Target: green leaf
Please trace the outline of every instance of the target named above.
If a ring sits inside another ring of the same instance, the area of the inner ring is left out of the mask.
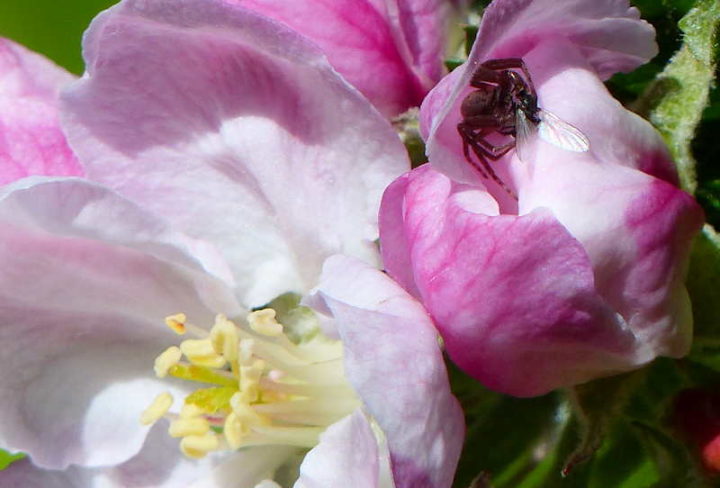
[[[607,441],[596,455],[588,488],[630,488],[649,487],[660,479],[655,465],[640,441],[635,430],[625,421],[618,421],[608,436]]]
[[[668,144],[677,164],[682,187],[693,194],[697,186],[695,163],[690,147],[693,137],[709,98],[709,91],[714,79],[716,51],[715,46],[716,33],[720,22],[720,3],[716,0],[698,0],[693,8],[681,19],[679,26],[684,35],[682,46],[662,72],[657,77],[634,107],[640,114],[648,118],[659,130]]]
[[[537,398],[521,399],[498,394],[485,389],[480,383],[461,372],[449,362],[448,367],[453,391],[462,404],[467,426],[467,432],[462,454],[453,487],[466,488],[483,471],[490,474],[493,488],[516,488],[519,480],[532,470],[543,460],[537,458],[536,451],[552,433],[558,402],[558,395],[552,394]]]
[[[720,237],[712,227],[706,224],[694,244],[691,256],[687,285],[692,300],[695,329],[695,343],[701,345],[713,342],[720,346],[720,256]]]
[[[640,371],[601,379],[577,386],[570,391],[571,405],[580,430],[580,440],[566,461],[563,472],[567,473],[577,465],[590,459],[601,446],[614,420],[620,416],[631,394],[639,383],[644,377],[644,372]]]
[[[712,486],[707,478],[703,475],[700,467],[689,451],[687,446],[654,425],[639,421],[634,421],[633,426],[644,439],[647,447],[652,453],[658,467],[661,471],[661,479],[652,488],[708,488]]]
[[[0,449],[0,471],[8,467],[11,463],[24,458],[26,456],[22,453],[12,454],[4,450]]]

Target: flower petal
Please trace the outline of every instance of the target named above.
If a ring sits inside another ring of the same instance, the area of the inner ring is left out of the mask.
[[[470,192],[425,165],[404,178],[405,199],[388,201],[389,205],[403,205],[404,213],[382,208],[380,213],[402,217],[396,222],[382,220],[384,225],[402,227],[406,235],[413,237],[405,251],[412,256],[412,276],[425,305],[442,334],[448,353],[460,367],[492,389],[518,396],[538,395],[553,389],[630,368],[653,357],[637,346],[634,335],[595,290],[591,261],[580,243],[546,210],[536,210],[524,216],[488,215],[482,191]],[[406,262],[385,258],[385,264],[391,276],[396,274],[396,265]],[[386,242],[383,234],[383,251],[396,242]]]
[[[330,426],[321,436],[319,444],[308,452],[300,468],[300,476],[293,488],[324,488],[334,486],[343,486],[347,488],[378,488],[378,448],[376,439],[368,422],[360,410],[352,414]]]
[[[290,2],[279,0],[232,0],[233,2],[282,22],[317,43],[328,57],[333,67],[358,89],[387,117],[392,117],[414,106],[418,106],[427,92],[442,76],[442,57],[444,48],[445,30],[449,9],[445,2],[438,0],[336,0],[332,2],[317,0]]]
[[[212,455],[200,460],[191,460],[182,456],[177,446],[178,441],[167,435],[167,423],[161,422],[152,428],[147,440],[141,451],[131,459],[117,466],[94,468],[84,468],[72,466],[62,471],[41,469],[33,465],[29,458],[13,464],[2,473],[3,487],[18,486],[24,488],[109,488],[143,487],[166,488],[186,487],[209,488],[226,488],[230,486],[241,488],[253,488],[266,472],[271,471],[278,465],[277,458],[270,448],[258,448],[228,455]]]
[[[178,388],[155,379],[152,370],[154,357],[178,338],[163,325],[164,316],[183,311],[193,320],[211,320],[217,311],[232,315],[241,311],[224,283],[207,272],[208,266],[189,251],[194,241],[169,230],[166,225],[106,189],[78,180],[21,181],[5,187],[0,196],[0,226],[3,237],[0,246],[0,361],[11,374],[0,375],[0,446],[28,453],[36,465],[60,470],[71,464],[86,466],[110,465],[123,462],[139,451],[148,429],[139,424],[139,415],[159,392],[166,390],[177,392]]]
[[[48,60],[9,40],[0,38],[0,185],[31,175],[46,175],[69,176],[82,174],[82,169],[67,143],[59,125],[57,102],[60,88],[72,81],[74,77]]]
[[[409,166],[405,150],[387,122],[329,66],[320,51],[296,33],[257,14],[216,0],[126,0],[97,17],[84,38],[88,72],[65,96],[66,125],[74,146],[87,165],[90,178],[104,183],[178,225],[183,231],[215,243],[229,261],[246,305],[260,305],[286,291],[306,291],[315,283],[326,255],[342,251],[371,261],[375,259],[376,215],[382,188]]]
[[[590,155],[600,164],[617,164],[636,169],[667,181],[677,186],[678,179],[674,163],[661,137],[648,121],[624,108],[607,90],[588,64],[579,48],[565,41],[543,43],[526,55],[525,61],[536,85],[539,101],[542,108],[551,112],[581,130],[590,141]],[[565,154],[566,158],[580,156],[576,154]],[[552,152],[552,158],[560,153]],[[570,90],[573,97],[567,96]]]
[[[318,292],[332,313],[345,348],[345,361],[348,378],[361,397],[369,412],[377,421],[387,438],[396,488],[423,486],[440,488],[450,486],[458,460],[464,435],[464,419],[457,401],[451,394],[436,331],[430,318],[420,304],[411,297],[385,274],[355,259],[343,256],[333,256],[326,262]]]
[[[616,72],[628,72],[643,64],[656,55],[658,50],[655,40],[655,31],[652,25],[641,19],[638,9],[630,6],[628,0],[611,0],[599,2],[594,0],[567,0],[560,2],[552,0],[495,0],[484,12],[480,29],[468,61],[470,65],[492,58],[522,57],[537,45],[548,40],[564,38],[579,47],[600,78],[606,79]]]
[[[539,95],[539,106],[553,111],[552,104],[545,104],[550,90],[567,105],[574,107],[573,113],[600,126],[605,119],[611,132],[597,130],[598,138],[589,133],[591,148],[596,144],[608,146],[617,135],[623,149],[632,148],[645,166],[671,180],[674,172],[661,142],[646,123],[641,123],[639,117],[629,114],[600,87],[598,76],[603,79],[618,71],[628,71],[647,61],[657,52],[652,26],[639,19],[637,10],[624,0],[597,2],[590,0],[574,0],[559,2],[544,0],[503,0],[493,2],[486,11],[473,49],[467,62],[441,81],[429,94],[421,109],[423,133],[427,135],[427,152],[429,160],[439,170],[458,181],[483,185],[487,183],[465,159],[462,152],[462,141],[456,128],[461,119],[460,105],[470,89],[470,81],[476,66],[489,59],[520,57],[525,59]],[[507,168],[514,151],[492,165],[506,182],[517,169]],[[609,122],[617,118],[634,130],[624,134]],[[565,77],[545,90],[544,83],[559,75]],[[618,160],[627,155],[619,149],[615,154]],[[604,109],[603,117],[597,117],[597,107]],[[580,76],[578,70],[588,71]],[[574,123],[572,116],[568,122]]]
[[[628,325],[638,338],[643,350],[636,354],[650,358],[657,355],[684,356],[690,345],[692,320],[689,301],[683,283],[692,240],[701,227],[704,219],[702,211],[692,197],[668,183],[622,166],[601,164],[568,155],[565,151],[546,148],[547,152],[535,162],[532,178],[523,186],[520,212],[524,213],[536,208],[547,208],[582,245],[592,262],[596,288],[610,306],[627,321]]]

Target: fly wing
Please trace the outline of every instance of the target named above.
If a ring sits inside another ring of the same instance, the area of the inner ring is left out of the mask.
[[[534,136],[537,131],[537,126],[528,119],[522,110],[518,109],[516,112],[516,153],[521,161],[528,162],[533,160],[534,144]]]
[[[538,115],[540,122],[538,128],[540,138],[558,147],[569,151],[578,152],[585,152],[589,150],[589,140],[580,130],[556,116],[550,112],[543,110],[539,110]]]

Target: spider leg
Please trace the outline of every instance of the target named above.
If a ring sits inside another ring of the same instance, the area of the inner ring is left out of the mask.
[[[464,127],[463,129],[468,137],[470,139],[481,145],[486,151],[486,156],[492,160],[497,160],[503,156],[516,145],[515,137],[515,125],[498,128],[491,125],[495,124],[495,118],[492,116],[483,117],[477,116],[473,118],[471,123],[461,123]],[[513,137],[508,143],[500,145],[495,145],[486,140],[484,136],[490,132],[490,128],[494,132]]]
[[[516,195],[502,180],[495,172],[487,159],[496,160],[508,151],[515,145],[505,148],[504,146],[502,154],[497,155],[483,145],[489,146],[494,149],[495,147],[483,139],[485,130],[482,129],[475,131],[466,124],[460,123],[457,127],[459,133],[463,141],[463,152],[466,159],[485,179],[491,179],[496,183],[515,200],[518,199]],[[472,149],[477,161],[470,157],[468,149]]]
[[[463,153],[465,158],[481,175],[484,179],[490,179],[490,176],[486,170],[492,171],[489,167],[488,163],[482,158],[479,158],[481,162],[481,165],[476,164],[470,155],[469,150],[471,146],[471,141],[473,140],[472,133],[465,128],[462,124],[458,124],[458,132],[460,133],[463,144]]]

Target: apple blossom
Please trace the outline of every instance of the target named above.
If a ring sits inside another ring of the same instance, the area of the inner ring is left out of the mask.
[[[358,89],[386,116],[392,117],[420,104],[423,98],[444,74],[443,59],[450,18],[457,7],[446,0],[335,0],[331,2],[320,0],[288,1],[279,0],[227,0],[261,13],[286,24],[318,44],[325,53],[333,67]]]
[[[35,174],[49,174],[61,176],[81,175],[81,168],[69,147],[60,128],[57,113],[57,99],[59,91],[63,86],[72,81],[74,77],[45,59],[8,40],[1,39],[0,44],[0,133],[2,137],[0,141],[0,185],[22,177]]]
[[[382,252],[387,271],[427,307],[442,335],[449,355],[460,367],[489,387],[512,395],[529,396],[635,368],[660,355],[679,357],[688,352],[691,336],[690,304],[683,282],[691,241],[703,222],[702,212],[692,198],[676,187],[677,179],[670,156],[659,136],[646,121],[626,110],[610,96],[601,81],[616,72],[631,70],[655,54],[654,31],[625,0],[552,2],[548,0],[496,0],[486,10],[469,61],[440,82],[423,103],[421,118],[430,163],[396,180],[384,194],[380,219]],[[536,139],[529,158],[521,161],[513,150],[490,165],[517,196],[515,200],[494,181],[483,179],[464,156],[457,125],[461,119],[459,105],[470,90],[469,81],[475,67],[487,59],[523,58],[534,82],[540,106],[581,130],[591,143],[589,152],[571,152]]]
[[[354,88],[337,75],[318,48],[296,33],[251,11],[217,0],[127,0],[98,15],[83,38],[87,73],[64,90],[60,109],[64,132],[86,178],[9,176],[0,191],[0,358],[11,373],[0,377],[0,445],[30,455],[2,472],[2,482],[24,487],[89,486],[313,487],[343,484],[361,487],[450,487],[463,436],[463,415],[451,394],[434,327],[422,306],[376,268],[377,208],[383,187],[408,167],[405,151],[391,127]],[[314,310],[296,303],[309,292]]]

